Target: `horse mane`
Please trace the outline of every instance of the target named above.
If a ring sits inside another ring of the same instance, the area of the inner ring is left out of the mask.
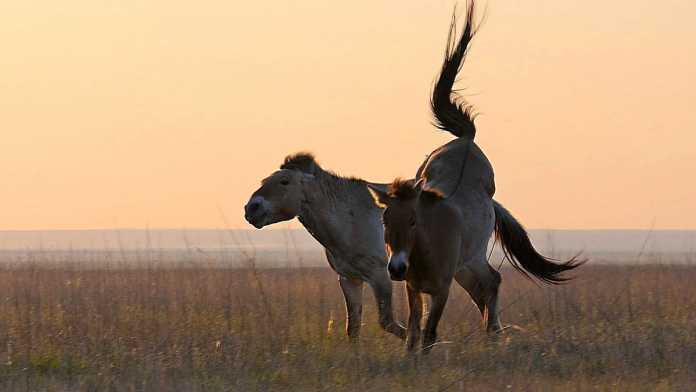
[[[283,163],[281,164],[280,169],[296,170],[304,173],[311,174],[316,174],[318,169],[320,168],[315,159],[315,157],[312,153],[306,152],[300,152],[286,156]]]
[[[404,180],[400,178],[396,178],[389,186],[387,192],[388,196],[395,199],[402,200],[410,200],[414,199],[418,196],[418,192],[414,185],[416,185],[414,179]]]
[[[434,116],[434,124],[438,129],[447,131],[458,137],[475,138],[476,128],[474,122],[476,116],[473,106],[455,92],[453,88],[458,73],[461,69],[471,41],[477,30],[473,25],[474,7],[474,1],[470,0],[467,9],[466,18],[463,30],[457,43],[456,38],[456,14],[453,13],[448,35],[444,61],[437,81],[433,89],[431,100],[431,110]]]
[[[343,188],[357,186],[364,187],[365,182],[363,179],[355,177],[344,177],[332,171],[324,169],[317,162],[314,155],[308,152],[299,152],[285,157],[280,169],[294,170],[315,176],[319,179],[323,192],[327,195],[337,195]]]

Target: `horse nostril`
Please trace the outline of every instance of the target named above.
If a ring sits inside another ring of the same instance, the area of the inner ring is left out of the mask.
[[[261,204],[257,202],[253,202],[249,204],[247,208],[249,213],[253,213],[257,211],[259,209],[260,205]]]

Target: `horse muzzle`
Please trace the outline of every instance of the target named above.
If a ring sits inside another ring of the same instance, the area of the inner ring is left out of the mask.
[[[251,224],[258,229],[260,229],[265,226],[270,210],[270,203],[262,197],[256,196],[251,199],[244,207],[245,213],[245,219]]]
[[[388,271],[392,280],[397,281],[401,281],[405,280],[408,267],[408,254],[402,251],[391,255],[388,265]]]

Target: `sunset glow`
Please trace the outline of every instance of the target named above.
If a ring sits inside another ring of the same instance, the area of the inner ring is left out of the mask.
[[[431,126],[428,97],[443,54],[452,1],[350,2],[303,1],[243,2],[98,1],[30,2],[13,0],[0,4],[0,46],[5,50],[0,68],[1,145],[0,152],[0,230],[20,229],[135,228],[248,228],[241,208],[261,180],[277,168],[285,155],[301,150],[312,151],[324,168],[374,181],[413,176],[426,154],[452,137]],[[477,141],[496,169],[497,198],[531,228],[610,229],[696,229],[696,168],[696,39],[696,3],[675,0],[658,3],[647,1],[584,2],[547,0],[524,2],[487,2],[485,19],[464,66],[459,86],[479,112]]]

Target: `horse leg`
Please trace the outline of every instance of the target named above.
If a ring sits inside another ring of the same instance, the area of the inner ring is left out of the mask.
[[[423,310],[423,303],[422,294],[414,289],[407,285],[407,293],[409,308],[409,314],[407,336],[407,351],[412,352],[414,351],[420,339],[421,329],[421,321]]]
[[[424,332],[423,345],[423,350],[426,354],[430,351],[437,338],[437,327],[444,310],[449,294],[449,284],[448,286],[437,293],[431,295],[431,304],[429,308],[429,313]]]
[[[468,267],[464,267],[455,275],[455,279],[459,285],[467,291],[472,300],[479,310],[485,328],[486,305],[483,293],[483,288],[476,275]]]
[[[398,337],[402,340],[406,338],[406,329],[394,320],[392,304],[392,283],[385,270],[373,275],[369,281],[374,293],[377,305],[379,317],[379,324],[384,330]]]
[[[356,279],[351,279],[343,276],[339,276],[339,283],[345,298],[346,310],[347,315],[346,332],[350,339],[354,340],[358,338],[360,333],[362,310],[362,288],[363,284],[362,280]]]
[[[482,294],[482,297],[485,304],[485,311],[483,315],[484,323],[487,332],[498,332],[503,330],[497,310],[498,295],[501,282],[501,278],[500,273],[489,265],[484,258],[480,261],[476,263],[472,263],[470,267],[478,279]]]

